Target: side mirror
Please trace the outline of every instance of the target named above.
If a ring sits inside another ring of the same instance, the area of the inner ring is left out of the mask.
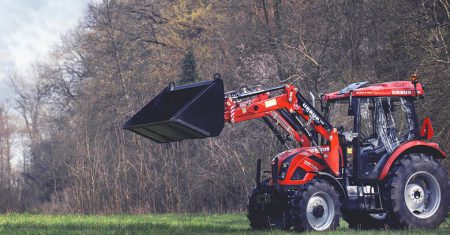
[[[353,110],[352,105],[349,105],[347,113],[348,116],[354,116],[355,114]]]
[[[423,139],[427,139],[427,140],[431,139],[434,135],[434,130],[432,126],[430,118],[426,117],[423,122],[420,131],[420,137]]]
[[[349,105],[348,110],[347,112],[348,116],[355,116],[355,111],[357,110],[358,106],[358,99],[352,99],[352,98],[351,94],[349,100]]]
[[[323,98],[324,94],[322,93],[320,94],[319,95],[320,107],[322,112],[324,112],[326,108],[325,104],[324,103]]]

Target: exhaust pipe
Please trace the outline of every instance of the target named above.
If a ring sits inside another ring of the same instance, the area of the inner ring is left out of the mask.
[[[281,189],[278,180],[278,168],[279,162],[278,157],[276,157],[272,166],[272,181],[275,187],[275,192],[277,193],[281,192]]]
[[[256,172],[256,186],[259,188],[261,184],[261,159],[257,159]]]

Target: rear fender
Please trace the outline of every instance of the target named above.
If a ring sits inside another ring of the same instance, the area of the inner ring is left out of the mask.
[[[406,143],[397,148],[391,155],[388,159],[383,167],[381,172],[378,178],[379,180],[383,180],[387,175],[390,169],[396,160],[400,157],[408,153],[413,153],[411,152],[420,153],[425,153],[432,156],[437,159],[442,159],[446,158],[446,154],[439,148],[438,144],[434,143],[426,142],[419,140],[415,140]]]

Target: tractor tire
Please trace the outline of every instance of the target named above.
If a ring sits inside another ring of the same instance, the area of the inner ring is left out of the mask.
[[[343,219],[348,223],[349,227],[349,228],[358,230],[379,229],[386,229],[388,226],[388,222],[387,215],[386,213],[382,213],[383,216],[378,216],[374,214],[364,213],[362,212],[344,211],[343,210],[342,215]]]
[[[258,204],[257,201],[257,196],[258,190],[257,188],[253,188],[249,196],[249,203],[247,206],[248,213],[247,216],[250,222],[250,226],[252,229],[259,230],[266,230],[270,229],[270,221],[269,216],[267,216],[265,212],[262,204]]]
[[[339,195],[331,184],[326,181],[317,180],[313,180],[305,185],[299,190],[298,190],[291,200],[290,207],[290,221],[296,231],[314,231],[335,230],[339,224],[341,204],[340,205]]]
[[[448,213],[448,196],[447,173],[446,168],[439,162],[434,160],[431,156],[421,153],[411,153],[404,156],[395,163],[390,170],[382,188],[383,204],[388,212],[388,218],[390,227],[400,229],[410,229],[414,228],[421,229],[435,229],[444,221]]]
[[[259,189],[255,187],[252,190],[249,196],[249,203],[247,206],[248,212],[247,216],[250,222],[250,228],[257,230],[266,230],[273,229],[286,230],[290,229],[290,226],[288,213],[284,210],[280,212],[275,212],[272,210],[268,210],[269,206],[274,206],[272,205],[264,205],[260,203],[257,203],[257,196],[259,192]],[[263,187],[268,187],[268,180],[261,183]]]

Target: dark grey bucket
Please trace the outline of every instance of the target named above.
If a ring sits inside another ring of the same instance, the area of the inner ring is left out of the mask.
[[[220,78],[215,80],[165,88],[162,92],[155,97],[129,120],[125,124],[123,128],[160,143],[179,141],[186,139],[193,139],[211,137],[219,135],[224,126],[224,91],[223,82]]]

